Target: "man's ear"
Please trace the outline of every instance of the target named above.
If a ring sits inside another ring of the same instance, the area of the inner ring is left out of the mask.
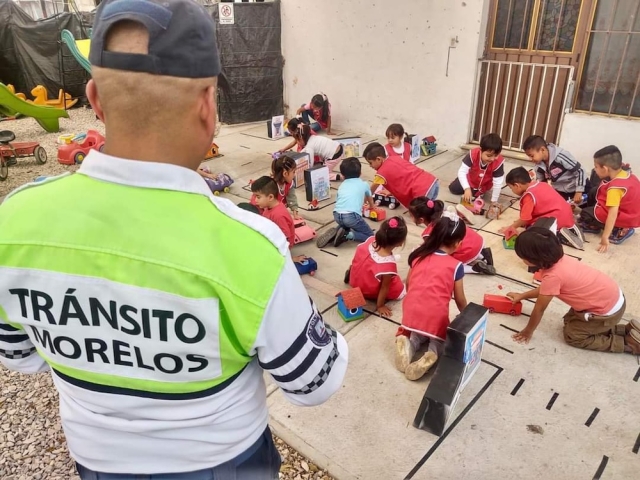
[[[86,94],[89,101],[97,117],[104,123],[104,114],[98,94],[97,87],[93,79],[90,79],[86,86]]]
[[[210,85],[202,93],[202,100],[200,104],[200,112],[199,110],[200,119],[203,123],[207,131],[211,133],[211,137],[212,139],[215,132],[217,118],[216,85]]]

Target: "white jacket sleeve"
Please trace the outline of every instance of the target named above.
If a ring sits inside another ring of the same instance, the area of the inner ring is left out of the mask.
[[[319,405],[327,400],[341,387],[348,363],[348,346],[342,335],[324,323],[322,316],[308,294],[292,261],[289,257],[268,305],[256,340],[255,347],[261,367],[269,373],[291,403],[303,406]]]
[[[470,188],[469,182],[468,179],[468,174],[470,170],[469,166],[462,162],[459,168],[457,177],[463,189],[467,189]]]

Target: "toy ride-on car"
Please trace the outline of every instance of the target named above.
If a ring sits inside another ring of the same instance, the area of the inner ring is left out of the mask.
[[[8,175],[8,166],[16,164],[18,158],[34,157],[39,164],[44,164],[47,160],[47,155],[45,149],[37,142],[13,142],[15,135],[12,131],[0,131],[0,180],[5,180]]]
[[[502,313],[514,316],[520,315],[522,312],[522,303],[518,302],[514,304],[509,297],[500,295],[484,294],[483,306],[489,309],[489,313]]]
[[[213,179],[206,177],[204,179],[215,196],[220,195],[220,192],[229,193],[230,191],[230,186],[235,182],[229,175],[222,173],[217,174],[215,179]]]
[[[367,204],[363,206],[362,211],[362,216],[370,219],[377,222],[384,221],[386,217],[386,213],[384,209],[376,207],[372,208]]]
[[[92,149],[102,151],[104,147],[105,139],[100,133],[94,130],[89,130],[86,135],[78,135],[68,143],[66,143],[58,147],[58,162],[65,165],[81,164],[88,153]]]
[[[373,199],[376,206],[380,207],[381,206],[388,206],[388,208],[393,210],[398,207],[399,203],[397,199],[391,195],[390,195],[388,191],[384,190],[378,190],[374,195]]]
[[[299,244],[311,240],[316,237],[316,231],[301,220],[296,220],[298,221],[294,221],[294,227],[295,231],[294,244]]]
[[[308,257],[300,262],[294,262],[299,275],[308,274],[313,276],[317,270],[317,262],[313,259]]]

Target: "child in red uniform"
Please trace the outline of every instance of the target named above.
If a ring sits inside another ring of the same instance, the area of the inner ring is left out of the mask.
[[[409,257],[410,269],[407,280],[407,294],[403,301],[403,313],[402,324],[396,335],[396,346],[395,363],[398,370],[404,373],[408,380],[418,380],[435,364],[442,351],[449,322],[449,304],[452,294],[458,308],[461,312],[467,304],[463,286],[464,269],[462,263],[451,256],[461,244],[465,236],[466,226],[454,212],[446,211],[436,223],[425,243],[412,252]],[[414,356],[422,344],[428,342],[428,350],[420,359],[413,361]]]
[[[633,322],[626,325],[619,323],[624,313],[626,303],[623,293],[615,281],[603,273],[572,257],[565,256],[561,244],[553,233],[543,228],[533,227],[517,237],[515,245],[515,252],[527,266],[540,268],[541,280],[539,287],[524,293],[511,292],[507,294],[514,303],[526,299],[537,299],[526,327],[512,337],[519,343],[528,343],[540,322],[547,307],[553,298],[557,297],[571,307],[564,317],[564,337],[567,344],[579,348],[600,351],[640,353],[640,322]]]
[[[582,210],[580,219],[584,231],[588,233],[599,233],[602,229],[602,234],[598,251],[605,252],[608,248],[609,243],[619,244],[634,234],[635,228],[640,227],[640,182],[636,176],[623,169],[621,150],[614,146],[607,146],[594,154],[594,165],[595,171],[599,178],[604,179],[608,178],[611,180],[603,180],[597,190],[595,207],[588,207]]]
[[[506,182],[514,194],[520,196],[520,218],[510,226],[514,228],[531,227],[539,218],[555,218],[557,221],[558,235],[561,241],[567,245],[582,250],[584,239],[581,230],[576,226],[571,207],[559,193],[546,183],[538,181],[532,181],[528,171],[523,167],[517,167],[509,172],[506,177]],[[504,227],[499,231],[503,233],[508,227]]]
[[[410,161],[411,153],[411,143],[408,138],[402,125],[394,123],[388,126],[385,134],[388,141],[384,148],[388,156],[401,156],[405,161]]]
[[[457,195],[462,195],[465,201],[471,203],[475,197],[481,197],[492,188],[491,201],[492,205],[497,203],[504,183],[504,159],[500,154],[502,147],[502,140],[498,134],[490,133],[481,138],[480,146],[471,150],[463,159],[456,178],[449,186],[450,193]]]
[[[493,265],[493,261],[491,249],[484,247],[484,239],[473,229],[467,228],[466,233],[458,249],[452,255],[452,257],[463,263],[465,273],[482,273],[490,275],[495,275],[496,271]],[[422,238],[426,241],[431,233],[435,224],[442,216],[444,209],[444,203],[440,200],[430,200],[425,197],[418,197],[411,201],[409,207],[409,211],[416,225],[425,225],[426,227],[422,234]]]
[[[369,164],[376,172],[374,179],[374,185],[381,185],[403,205],[407,207],[413,198],[424,196],[435,201],[439,192],[439,181],[435,176],[398,156],[387,156],[384,148],[380,143],[372,142],[365,148],[363,155]]]
[[[377,312],[383,316],[392,316],[392,310],[386,306],[387,300],[396,300],[402,298],[405,293],[405,287],[397,271],[396,259],[393,253],[394,249],[401,246],[405,243],[407,235],[407,227],[405,221],[400,217],[392,217],[381,224],[376,234],[357,246],[350,268],[346,271],[345,282],[354,288],[359,287],[366,299],[376,300]]]
[[[300,119],[295,118],[288,121],[287,124],[287,136],[293,136],[300,127],[304,122]],[[295,138],[287,146],[277,151],[280,153],[283,153],[295,147],[297,152],[302,151],[303,147]],[[310,129],[310,135],[316,135],[316,132],[312,129]],[[314,159],[311,160],[314,161]]]
[[[271,177],[275,180],[278,187],[278,200],[291,210],[291,214],[295,220],[301,219],[298,211],[298,204],[294,189],[292,188],[292,184],[296,171],[296,164],[294,160],[287,156],[282,156],[272,161],[271,170]],[[255,193],[250,200],[250,204],[257,205]]]
[[[326,95],[322,93],[320,93],[313,96],[310,102],[301,106],[297,111],[296,114],[302,116],[303,122],[311,127],[315,131],[326,130],[327,135],[332,135],[331,126],[331,105]]]
[[[287,209],[282,202],[278,200],[278,187],[274,179],[267,176],[263,176],[254,181],[251,185],[251,189],[255,196],[255,200],[257,207],[261,209],[262,216],[274,222],[281,230],[289,243],[290,248],[294,245],[295,231],[293,220]],[[304,255],[293,257],[294,262],[300,262],[306,258]]]

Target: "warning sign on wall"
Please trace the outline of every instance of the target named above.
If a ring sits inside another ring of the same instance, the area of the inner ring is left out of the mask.
[[[234,7],[233,3],[219,3],[219,24],[235,24],[234,17]]]

